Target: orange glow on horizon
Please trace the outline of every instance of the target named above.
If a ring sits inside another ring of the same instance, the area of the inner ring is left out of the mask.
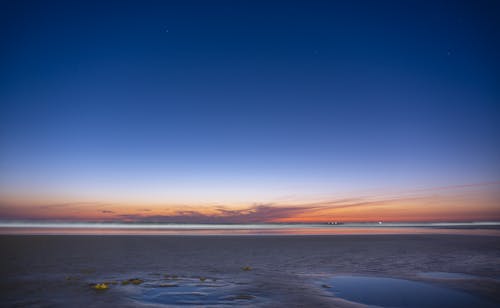
[[[327,222],[331,221],[352,222],[384,221],[389,222],[404,222],[473,221],[500,221],[499,199],[496,193],[486,193],[482,191],[465,191],[462,186],[459,191],[451,194],[417,195],[413,194],[371,198],[356,198],[331,200],[315,202],[276,203],[246,205],[184,205],[160,203],[151,204],[89,202],[64,202],[52,203],[42,200],[32,201],[20,198],[0,198],[0,220],[41,220],[64,221],[98,221],[121,222],[167,222],[190,223],[284,223],[291,222],[298,223]]]

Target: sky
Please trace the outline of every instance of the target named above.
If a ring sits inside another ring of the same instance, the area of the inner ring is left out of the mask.
[[[447,221],[500,220],[500,97],[499,93],[500,5],[497,1],[107,1],[20,1],[1,1],[0,14],[0,220],[141,221],[206,222],[299,222],[339,220],[354,221]]]

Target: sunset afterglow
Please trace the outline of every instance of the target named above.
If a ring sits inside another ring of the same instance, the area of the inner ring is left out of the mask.
[[[368,2],[361,7],[340,4],[270,3],[264,8],[246,3],[219,5],[171,3],[115,6],[111,3],[22,4],[12,0],[8,6],[3,35],[8,48],[3,49],[0,93],[0,221],[24,220],[65,221],[253,222],[396,221],[479,221],[500,219],[499,186],[500,167],[497,68],[498,48],[487,35],[496,20],[460,5],[444,10],[422,3],[411,10]]]

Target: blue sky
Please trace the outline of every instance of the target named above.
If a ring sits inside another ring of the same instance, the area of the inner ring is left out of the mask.
[[[136,202],[247,203],[350,195],[383,188],[402,189],[494,181],[498,180],[499,139],[499,5],[493,1],[302,1],[52,1],[14,1],[2,3],[2,37],[0,85],[0,192],[3,196],[40,195],[72,200],[132,200]]]

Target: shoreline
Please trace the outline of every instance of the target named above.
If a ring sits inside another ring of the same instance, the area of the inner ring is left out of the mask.
[[[323,228],[312,228],[260,229],[149,229],[131,229],[111,228],[107,229],[91,228],[19,228],[21,227],[10,228],[0,227],[0,236],[5,235],[71,235],[75,236],[86,235],[119,236],[197,236],[281,236],[330,236],[353,235],[443,235],[463,235],[486,236],[493,236],[500,237],[500,228],[495,227],[489,228],[479,228],[421,227],[417,228],[411,227],[385,227],[369,228],[347,227]]]

